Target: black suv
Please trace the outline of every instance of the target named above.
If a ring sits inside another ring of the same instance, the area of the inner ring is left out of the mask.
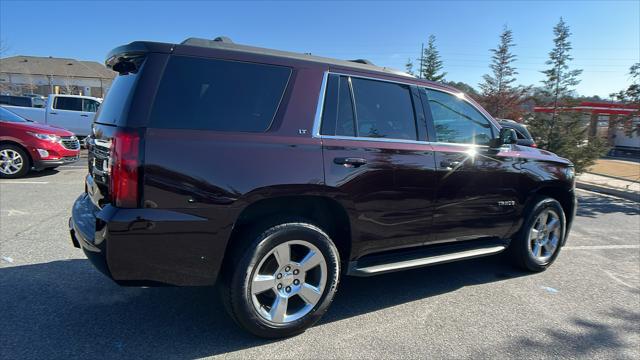
[[[70,222],[71,239],[103,273],[122,285],[167,284],[182,286],[220,285],[231,316],[246,330],[263,337],[282,337],[300,333],[320,319],[334,298],[341,275],[366,276],[506,252],[517,265],[532,271],[544,271],[556,258],[565,241],[576,209],[573,167],[569,161],[545,151],[517,145],[514,130],[504,129],[484,110],[458,90],[376,66],[365,60],[344,61],[233,44],[227,37],[213,40],[189,39],[180,44],[136,42],[112,50],[105,64],[119,73],[96,118],[89,144],[89,170],[84,193],[75,201]]]

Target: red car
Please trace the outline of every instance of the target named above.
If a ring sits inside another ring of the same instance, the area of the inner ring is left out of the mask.
[[[41,170],[49,168],[54,168],[61,165],[77,161],[79,157],[80,145],[78,140],[74,134],[66,130],[30,121],[0,106],[0,178],[17,178],[26,175],[30,169]]]

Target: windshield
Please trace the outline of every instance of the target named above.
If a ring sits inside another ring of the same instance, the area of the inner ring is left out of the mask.
[[[3,107],[0,107],[0,121],[13,122],[27,122],[29,121],[16,114],[8,110]]]

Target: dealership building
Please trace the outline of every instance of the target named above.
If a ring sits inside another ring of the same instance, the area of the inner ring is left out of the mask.
[[[13,95],[30,94],[37,94],[45,96],[52,94],[67,94],[84,95],[98,97],[104,97],[116,74],[100,63],[91,61],[82,61],[66,58],[23,56],[14,56],[0,59],[0,93]]]

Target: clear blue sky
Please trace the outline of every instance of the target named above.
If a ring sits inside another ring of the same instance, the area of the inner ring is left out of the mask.
[[[583,69],[582,82],[576,89],[580,94],[605,96],[629,85],[628,68],[640,59],[640,1],[508,1],[390,2],[190,2],[148,1],[132,3],[121,1],[106,2],[18,1],[0,0],[0,38],[9,49],[1,56],[24,55],[65,57],[102,62],[106,53],[113,47],[135,40],[178,42],[190,36],[210,38],[225,34],[240,43],[347,59],[366,58],[379,65],[402,68],[408,57],[418,58],[421,44],[429,34],[435,34],[449,80],[462,81],[476,86],[488,69],[489,55],[488,49],[496,46],[499,34],[504,24],[512,28],[517,46],[514,51],[518,55],[519,83],[538,85],[547,55],[552,46],[552,28],[562,15],[571,28],[574,60],[571,66]]]

